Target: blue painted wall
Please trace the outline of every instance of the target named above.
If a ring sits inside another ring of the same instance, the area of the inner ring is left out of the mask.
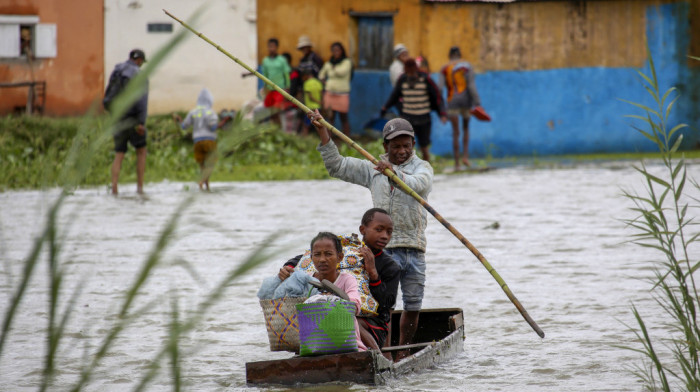
[[[478,74],[476,81],[483,105],[494,121],[488,123],[471,120],[470,156],[479,157],[495,157],[570,154],[605,152],[655,151],[656,147],[631,127],[634,121],[623,116],[627,114],[641,114],[643,112],[620,99],[655,105],[644,88],[636,68],[613,68],[594,67],[533,71],[497,71]],[[698,70],[688,68],[686,56],[689,42],[688,3],[674,3],[647,9],[647,41],[654,60],[662,92],[675,85],[681,95],[669,119],[669,128],[681,122],[690,124],[691,128],[684,131],[683,148],[695,148],[700,140],[700,112]],[[392,91],[387,72],[356,71],[352,84],[350,116],[353,131],[362,130],[365,123],[378,115],[379,109]],[[432,153],[443,155],[452,155],[452,132],[449,123],[444,125],[434,116]],[[649,75],[649,67],[645,66],[642,71]]]

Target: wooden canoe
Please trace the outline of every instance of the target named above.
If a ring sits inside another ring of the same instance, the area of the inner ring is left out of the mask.
[[[425,309],[421,311],[418,328],[412,345],[402,347],[409,350],[412,355],[398,362],[393,362],[385,358],[383,354],[377,351],[370,351],[308,357],[295,356],[287,359],[253,362],[246,363],[246,380],[249,385],[270,384],[275,385],[315,384],[331,382],[342,382],[373,385],[381,385],[389,378],[431,367],[436,364],[452,358],[463,351],[464,327],[462,310],[457,308]],[[401,347],[395,347],[398,343],[400,311],[395,311],[392,315],[392,347],[384,349],[394,356]]]

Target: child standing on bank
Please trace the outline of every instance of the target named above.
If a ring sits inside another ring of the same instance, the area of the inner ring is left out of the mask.
[[[216,153],[217,147],[217,129],[222,127],[232,118],[226,117],[220,121],[217,114],[212,110],[213,102],[213,97],[211,93],[207,88],[203,88],[199,94],[197,101],[197,106],[188,113],[184,120],[177,114],[173,115],[173,119],[180,125],[181,129],[193,128],[194,153],[195,160],[199,164],[201,176],[198,184],[200,189],[210,190],[209,182],[209,178],[213,170],[214,165],[217,159]]]
[[[304,103],[309,109],[313,110],[320,109],[322,105],[322,100],[323,86],[322,82],[315,77],[313,72],[313,68],[309,66],[303,66],[299,69],[302,75],[304,98],[303,96]],[[303,123],[302,135],[308,135],[310,122],[306,116]]]

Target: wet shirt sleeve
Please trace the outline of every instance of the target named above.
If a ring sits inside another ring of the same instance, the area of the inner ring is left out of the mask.
[[[206,121],[206,125],[209,130],[213,132],[217,130],[218,126],[219,119],[217,114],[210,110],[207,114]]]
[[[328,172],[332,177],[369,188],[374,170],[371,162],[351,157],[342,157],[333,141],[331,140],[325,145],[319,145],[316,149],[320,152],[326,168]]]
[[[188,128],[192,126],[193,121],[192,119],[193,115],[192,111],[190,111],[180,125],[183,130]]]
[[[397,176],[413,190],[421,195],[425,195],[431,191],[433,180],[433,170],[429,163],[421,160],[414,171],[407,170],[403,170],[399,167],[394,168],[397,174]]]
[[[358,288],[357,281],[352,275],[345,273],[341,273],[337,279],[335,284],[347,294],[351,302],[355,303],[356,310],[355,314],[359,314],[361,305],[361,301],[360,294]]]
[[[395,305],[400,277],[400,271],[399,267],[392,258],[383,253],[374,261],[378,264],[379,281],[369,281],[370,290],[371,294],[378,303],[380,307],[390,309],[394,308]]]

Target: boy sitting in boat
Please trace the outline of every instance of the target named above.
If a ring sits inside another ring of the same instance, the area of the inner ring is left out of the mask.
[[[392,310],[395,305],[400,275],[400,268],[393,259],[384,252],[384,248],[391,239],[393,231],[393,221],[387,212],[380,208],[372,208],[364,213],[359,229],[365,245],[360,251],[363,257],[365,269],[369,277],[369,288],[372,295],[379,305],[377,311],[378,315],[374,317],[358,317],[362,341],[369,348],[378,350],[383,347],[388,334],[388,329]],[[302,255],[300,255],[286,262],[279,272],[278,276],[281,280],[285,280],[292,274]]]

